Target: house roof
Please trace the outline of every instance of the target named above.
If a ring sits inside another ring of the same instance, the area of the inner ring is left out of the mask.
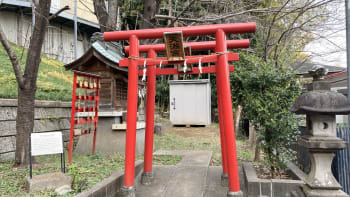
[[[308,74],[310,70],[312,70],[314,66],[321,66],[328,70],[328,74],[336,73],[341,72],[346,70],[346,68],[342,67],[331,66],[318,63],[312,62],[298,62],[291,66],[295,71],[296,69],[297,75],[306,75]]]
[[[344,71],[331,74],[324,76],[324,79],[328,79],[332,78],[336,76],[342,75],[347,73],[347,70],[344,70]]]
[[[91,45],[91,46],[81,57],[74,61],[68,64],[64,65],[66,70],[78,70],[79,66],[80,66],[88,65],[89,62],[95,59],[96,59],[102,62],[108,66],[117,70],[128,72],[128,68],[123,68],[118,66],[119,60],[124,58],[124,55],[122,51],[121,52],[121,47],[114,43],[109,43],[98,40]]]

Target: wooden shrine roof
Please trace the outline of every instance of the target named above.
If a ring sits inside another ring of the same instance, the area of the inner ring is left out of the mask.
[[[76,70],[81,71],[81,66],[86,67],[93,66],[95,61],[99,61],[106,65],[107,66],[113,69],[125,72],[128,72],[128,69],[124,67],[119,67],[119,60],[124,58],[124,55],[120,48],[112,44],[97,40],[91,46],[81,57],[74,61],[68,64],[64,65],[65,69],[68,70]]]

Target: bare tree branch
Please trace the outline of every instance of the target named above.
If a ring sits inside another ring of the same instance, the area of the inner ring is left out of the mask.
[[[176,19],[172,19],[171,23],[167,26],[170,27],[174,25],[174,24],[178,19],[178,18],[184,14],[184,12],[186,12],[196,0],[192,0],[182,11],[182,12],[178,14],[175,18]]]
[[[290,24],[288,29],[281,34],[278,40],[276,46],[275,44],[274,58],[276,67],[278,63],[278,60],[279,56],[277,52],[279,47],[280,43],[287,33],[294,31],[297,29],[300,29],[304,27],[304,25],[308,24],[309,23],[314,19],[320,16],[318,15],[314,16],[305,21],[301,24],[298,26],[294,27],[294,25],[297,21],[308,9],[304,9],[306,10],[301,10],[298,15],[294,18],[293,22]],[[286,43],[285,41],[284,44]]]
[[[233,13],[225,15],[214,17],[216,18],[211,18],[205,17],[194,19],[196,18],[186,18],[178,17],[163,15],[155,15],[156,18],[161,19],[168,19],[184,21],[195,22],[201,23],[206,22],[215,22],[229,18],[236,16],[242,15],[248,13],[264,13],[279,12],[276,10],[271,10],[271,8],[264,8],[262,9],[254,9],[242,11],[237,13]]]
[[[182,21],[197,22],[203,22],[203,20],[199,19],[190,18],[186,18],[178,17],[178,19],[177,17],[165,15],[155,15],[155,18],[160,19],[167,19],[174,20],[177,18],[177,19],[178,20]]]
[[[267,36],[265,40],[264,49],[263,53],[264,51],[263,57],[266,62],[267,60],[268,53],[269,41],[270,37],[272,28],[274,24],[276,21],[276,19],[278,15],[282,10],[289,2],[289,0],[287,0],[279,10],[274,16],[268,30]]]
[[[319,37],[320,38],[325,40],[330,43],[334,46],[338,48],[338,49],[342,51],[346,50],[346,49],[340,46],[326,37],[327,36],[324,36],[315,32],[310,31],[303,28],[301,28],[299,29],[305,32],[313,34]]]
[[[19,64],[17,56],[7,40],[6,36],[3,31],[1,24],[0,26],[0,40],[8,55],[10,59],[15,75],[17,82],[20,87],[23,87],[24,85],[24,78],[22,74],[22,72],[20,68],[20,64]]]
[[[70,9],[70,8],[67,4],[66,6],[62,8],[52,15],[48,17],[48,19],[49,21],[55,18],[62,12]]]

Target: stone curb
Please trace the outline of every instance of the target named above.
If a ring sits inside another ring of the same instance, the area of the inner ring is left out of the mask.
[[[123,187],[124,170],[121,170],[104,179],[95,185],[91,188],[75,196],[78,197],[109,197],[113,196],[119,197],[120,195],[122,185]],[[139,160],[135,162],[135,177],[138,177],[143,171],[144,162]],[[137,180],[139,179],[135,179],[135,185],[137,185]]]
[[[290,163],[288,165],[289,170],[287,171],[289,175],[293,178],[298,179],[296,180],[272,179],[262,179],[258,178],[255,170],[252,164],[244,161],[243,165],[243,169],[246,188],[246,196],[249,197],[257,196],[261,195],[266,196],[271,196],[271,189],[273,193],[272,196],[277,197],[283,197],[288,196],[291,191],[298,190],[302,185],[306,184],[303,181],[307,175],[297,168],[294,164]]]

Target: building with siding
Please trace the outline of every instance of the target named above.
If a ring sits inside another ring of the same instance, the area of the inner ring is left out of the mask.
[[[65,63],[73,62],[74,58],[74,1],[70,0],[52,0],[50,13],[55,13],[60,9],[67,5],[71,8],[63,12],[57,17],[50,21],[45,38],[42,53],[51,58],[55,58]],[[32,30],[32,24],[33,20],[32,13],[32,7],[31,0],[0,0],[0,22],[6,35],[8,40],[13,43],[28,48],[29,46],[29,42]],[[100,32],[97,19],[94,13],[93,0],[78,0],[77,4],[78,32],[77,48],[78,56],[79,57],[84,54],[85,51],[89,49],[90,45],[89,39],[94,32]]]

